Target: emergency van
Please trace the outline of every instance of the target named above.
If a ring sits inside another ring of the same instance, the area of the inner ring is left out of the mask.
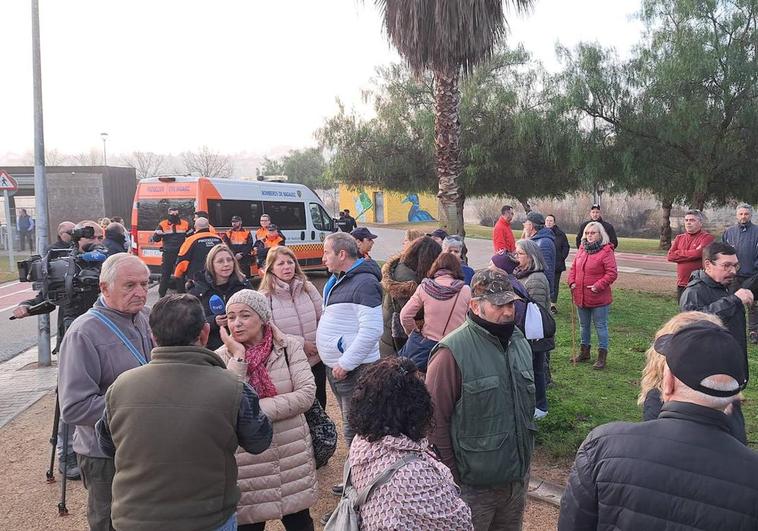
[[[193,216],[196,211],[204,211],[208,213],[210,223],[219,234],[231,229],[231,217],[241,216],[243,227],[253,232],[260,227],[261,214],[267,214],[285,237],[287,247],[293,250],[303,270],[325,270],[322,261],[324,238],[335,229],[334,222],[316,193],[306,186],[300,184],[244,180],[199,178],[195,177],[156,177],[142,180],[138,182],[133,204],[131,232],[133,247],[132,251],[146,263],[153,274],[159,275],[162,256],[160,242],[153,242],[152,237],[160,221],[166,218],[169,206],[178,208],[181,217],[193,225]],[[258,274],[254,263],[252,274]]]

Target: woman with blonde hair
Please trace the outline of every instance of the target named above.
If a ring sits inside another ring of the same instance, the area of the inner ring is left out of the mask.
[[[321,405],[326,408],[326,369],[319,356],[315,343],[317,326],[322,312],[322,298],[318,290],[307,278],[301,268],[293,251],[285,246],[278,246],[270,249],[267,255],[259,290],[267,299],[272,312],[272,321],[283,333],[296,336],[303,340],[304,350],[312,370],[316,385],[316,397]]]
[[[313,523],[308,509],[318,501],[316,467],[309,427],[303,414],[313,405],[315,397],[315,384],[300,338],[282,333],[272,322],[269,301],[262,293],[251,290],[242,290],[232,295],[227,304],[229,334],[223,327],[220,334],[225,345],[216,351],[228,368],[243,381],[251,385],[260,398],[260,408],[273,424],[273,437],[270,447],[261,454],[253,455],[238,448],[236,456],[238,471],[238,484],[241,494],[237,509],[238,531],[263,531],[266,521],[280,519],[288,531],[313,530]]]
[[[603,225],[598,222],[590,222],[586,224],[579,248],[569,271],[568,282],[574,304],[577,308],[579,316],[581,337],[580,354],[572,358],[572,362],[591,361],[591,326],[593,322],[598,336],[598,358],[592,368],[601,370],[605,368],[607,359],[609,343],[609,333],[608,320],[612,297],[611,285],[619,275],[614,253],[614,248]]]
[[[210,300],[214,295],[219,297],[225,304],[233,294],[243,289],[251,289],[251,285],[242,272],[232,250],[226,244],[220,244],[213,247],[206,257],[205,267],[194,283],[189,293],[195,296],[201,301],[207,321],[210,326],[210,333],[206,347],[211,350],[215,350],[223,344],[220,335],[220,328],[227,326],[227,318],[224,309],[211,308]]]
[[[640,393],[636,404],[643,406],[643,421],[655,420],[658,416],[663,405],[662,396],[663,376],[666,363],[665,357],[654,349],[655,340],[664,335],[673,334],[682,329],[701,321],[707,321],[723,327],[722,321],[715,315],[697,311],[688,311],[676,315],[667,322],[657,331],[653,342],[646,352],[646,364],[642,372],[642,377],[640,383]],[[730,426],[735,437],[745,444],[747,443],[744,417],[741,410],[742,393],[735,402],[733,402],[730,416]]]
[[[402,252],[405,252],[415,240],[426,235],[424,232],[418,229],[411,228],[406,230],[402,244]]]

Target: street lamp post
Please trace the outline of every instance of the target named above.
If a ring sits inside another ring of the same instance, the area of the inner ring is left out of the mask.
[[[597,197],[597,204],[601,206],[602,196],[605,190],[604,189],[603,185],[599,182],[596,187]]]
[[[106,144],[108,133],[103,131],[100,135],[102,139],[103,145],[103,165],[107,167],[107,161]]]

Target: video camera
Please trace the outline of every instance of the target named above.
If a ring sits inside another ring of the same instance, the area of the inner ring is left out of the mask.
[[[106,254],[99,250],[93,250],[81,253],[78,249],[51,249],[45,257],[36,255],[26,260],[17,262],[20,282],[33,282],[33,289],[42,292],[47,301],[57,306],[73,302],[84,295],[99,292],[100,265],[107,258]],[[71,233],[81,232],[76,239],[94,237],[94,232],[88,237],[85,229],[93,230],[91,226],[76,230]]]

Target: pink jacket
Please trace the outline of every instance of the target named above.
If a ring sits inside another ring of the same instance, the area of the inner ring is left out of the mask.
[[[268,298],[272,313],[272,321],[281,332],[301,338],[307,341],[315,343],[317,326],[322,310],[322,298],[318,291],[312,283],[307,280],[304,284],[300,279],[294,278],[289,285],[274,276],[273,281],[274,293],[260,291]],[[313,366],[322,360],[316,355],[308,357],[309,364]]]
[[[471,297],[471,288],[464,285],[458,295],[446,300],[437,300],[426,292],[423,285],[419,285],[415,292],[400,312],[401,324],[408,335],[417,327],[414,318],[420,309],[424,309],[424,325],[421,332],[424,337],[434,341],[438,341],[447,334],[459,327],[464,322]],[[435,278],[436,283],[446,286],[450,286],[454,280],[449,274]]]
[[[581,245],[569,271],[568,280],[569,286],[576,282],[576,286],[572,291],[573,302],[577,306],[583,308],[593,308],[611,304],[612,300],[611,285],[617,278],[617,265],[615,259],[613,244],[605,244],[598,252],[589,255]],[[598,292],[591,291],[590,286],[594,286]]]
[[[375,442],[369,442],[361,436],[356,436],[350,448],[349,455],[352,483],[359,490],[365,487],[386,468],[410,453],[420,454],[421,458],[411,462],[398,470],[388,482],[374,489],[367,501],[360,509],[361,529],[365,531],[404,530],[433,531],[468,531],[473,530],[470,509],[461,498],[450,471],[446,466],[429,455],[427,440],[415,442],[404,436],[386,436]]]

